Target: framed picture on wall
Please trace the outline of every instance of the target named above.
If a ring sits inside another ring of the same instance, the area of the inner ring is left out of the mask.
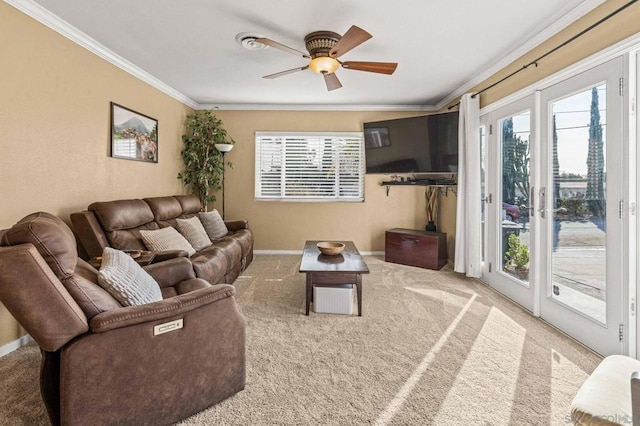
[[[127,108],[112,102],[111,103],[111,157],[125,159],[156,163],[158,162],[158,121],[150,117]]]

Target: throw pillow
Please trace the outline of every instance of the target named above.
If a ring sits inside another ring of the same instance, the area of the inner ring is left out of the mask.
[[[141,230],[140,233],[143,240],[148,249],[152,251],[183,250],[187,251],[189,257],[195,254],[195,250],[187,240],[173,227],[167,227],[157,230]]]
[[[213,211],[209,212],[200,212],[199,217],[207,233],[211,240],[215,240],[224,236],[229,232],[223,220],[218,211],[214,209]]]
[[[99,285],[124,306],[130,306],[141,305],[162,300],[162,296],[160,288],[157,282],[138,264],[127,254],[121,251],[108,247],[103,250],[101,266],[97,276]]]
[[[212,245],[212,243],[199,218],[194,216],[188,219],[176,219],[178,231],[182,234],[193,247],[197,251],[201,250]]]

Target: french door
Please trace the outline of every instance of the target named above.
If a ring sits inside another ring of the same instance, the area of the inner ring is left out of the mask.
[[[484,198],[485,216],[485,267],[483,273],[484,280],[497,290],[529,310],[534,311],[534,288],[531,284],[534,280],[536,272],[530,266],[532,256],[535,250],[531,236],[535,231],[535,224],[529,220],[531,183],[531,144],[535,135],[533,123],[534,97],[531,96],[481,117],[481,140],[485,149],[486,163],[483,167],[486,186]]]
[[[603,355],[623,352],[620,335],[625,321],[623,317],[623,260],[626,252],[623,247],[624,209],[624,189],[623,97],[620,89],[624,63],[623,58],[618,58],[546,89],[541,92],[541,173],[537,207],[541,232],[540,271],[540,316],[549,322]]]
[[[603,355],[625,352],[620,337],[625,320],[623,313],[624,258],[627,253],[623,246],[625,159],[623,105],[620,84],[624,68],[624,58],[617,58],[481,117],[481,139],[486,150],[485,179],[484,267],[483,278],[489,285],[545,320]]]

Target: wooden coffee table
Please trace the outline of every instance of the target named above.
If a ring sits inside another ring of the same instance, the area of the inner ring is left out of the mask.
[[[341,255],[330,256],[321,254],[316,245],[319,241],[306,241],[303,253],[299,272],[306,273],[306,315],[309,315],[310,304],[312,300],[313,286],[316,284],[321,284],[327,286],[333,285],[338,286],[348,284],[355,284],[357,292],[358,316],[362,316],[362,281],[361,274],[369,274],[369,269],[352,241],[340,241],[345,244],[345,248]]]

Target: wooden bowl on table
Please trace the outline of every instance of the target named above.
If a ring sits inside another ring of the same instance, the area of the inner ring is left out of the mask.
[[[325,255],[337,255],[341,254],[345,247],[345,243],[335,242],[321,242],[317,244],[317,246],[321,253]]]

